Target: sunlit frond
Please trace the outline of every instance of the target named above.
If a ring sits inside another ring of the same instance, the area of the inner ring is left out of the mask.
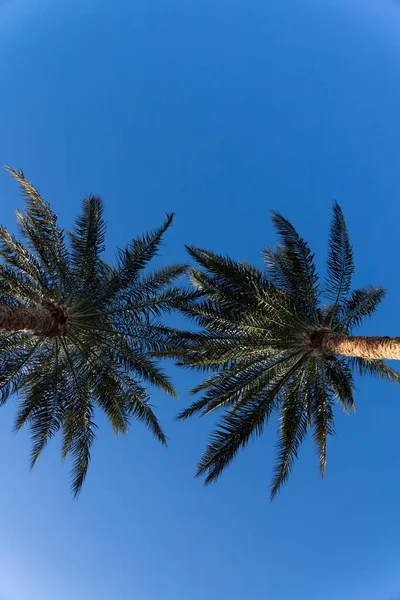
[[[25,198],[25,215],[17,210],[17,218],[22,234],[32,249],[37,255],[48,274],[52,287],[61,288],[68,274],[68,251],[65,243],[63,230],[57,226],[57,218],[47,203],[41,197],[39,193],[31,183],[25,179],[23,172],[6,167],[7,171],[17,180]]]

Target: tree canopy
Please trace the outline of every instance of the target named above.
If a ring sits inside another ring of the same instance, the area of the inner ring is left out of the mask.
[[[265,269],[261,270],[245,262],[237,262],[227,257],[194,246],[186,248],[197,266],[191,270],[190,278],[201,298],[180,308],[201,330],[190,334],[180,348],[167,352],[178,358],[178,365],[210,374],[191,391],[202,396],[179,414],[179,420],[198,414],[203,416],[221,408],[224,412],[199,462],[197,475],[204,475],[206,484],[216,480],[250,439],[263,433],[265,425],[274,413],[279,413],[278,455],[271,490],[272,498],[287,479],[306,433],[311,430],[318,451],[321,476],[325,473],[327,436],[334,433],[334,406],[338,401],[345,412],[354,411],[354,370],[362,375],[370,374],[400,383],[400,375],[383,361],[323,355],[318,348],[318,335],[327,330],[347,335],[374,314],[385,295],[383,287],[371,286],[351,291],[351,280],[354,269],[353,254],[344,218],[339,206],[335,201],[329,240],[327,272],[322,283],[318,276],[313,255],[307,243],[297,232],[291,223],[277,212],[272,212],[272,220],[281,241],[276,248],[267,247],[263,251]]]
[[[106,226],[101,198],[91,195],[83,200],[81,213],[76,221],[74,230],[65,234],[58,224],[56,216],[34,187],[25,178],[23,172],[7,168],[17,181],[25,198],[25,213],[16,212],[22,241],[0,226],[0,304],[12,307],[42,306],[56,308],[67,321],[62,334],[47,336],[30,331],[4,333],[0,335],[0,403],[4,404],[11,394],[18,393],[19,404],[15,424],[17,430],[27,423],[30,427],[32,442],[31,463],[33,467],[47,443],[60,430],[62,434],[62,456],[72,458],[72,489],[75,495],[79,492],[86,475],[96,428],[96,409],[103,411],[117,434],[127,432],[133,419],[143,422],[162,444],[166,444],[166,438],[151,405],[148,387],[153,385],[174,397],[177,392],[151,352],[166,351],[179,342],[180,333],[163,322],[163,316],[190,299],[191,293],[173,285],[186,271],[185,264],[176,264],[147,271],[148,264],[158,251],[164,235],[172,223],[173,215],[168,215],[160,227],[134,239],[124,248],[117,251],[116,264],[112,265],[103,259]]]

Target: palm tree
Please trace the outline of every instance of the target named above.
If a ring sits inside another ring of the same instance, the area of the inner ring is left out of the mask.
[[[206,475],[206,484],[216,480],[242,447],[246,446],[251,437],[260,435],[274,411],[280,414],[278,454],[271,490],[272,499],[287,478],[301,443],[311,428],[318,451],[321,476],[325,472],[327,435],[334,432],[334,404],[337,399],[345,411],[354,410],[353,373],[370,374],[400,383],[400,375],[384,363],[382,359],[400,358],[400,338],[353,337],[351,331],[374,313],[386,292],[380,287],[370,287],[350,292],[353,269],[353,255],[342,211],[335,202],[330,235],[327,274],[323,293],[320,288],[313,255],[308,246],[288,221],[275,211],[272,220],[281,240],[276,249],[267,248],[263,252],[266,267],[264,272],[245,262],[236,262],[226,257],[195,247],[188,248],[189,253],[201,268],[192,268],[191,279],[201,299],[180,308],[203,329],[188,335],[183,347],[172,351],[180,365],[212,374],[192,390],[192,394],[203,393],[202,397],[180,413],[177,419],[185,419],[197,413],[205,415],[216,409],[225,409],[222,419],[212,433],[207,447],[199,462],[197,475]]]
[[[19,184],[26,199],[26,214],[17,213],[18,224],[25,243],[19,241],[4,228],[0,228],[0,331],[0,404],[5,403],[11,394],[21,392],[15,427],[18,431],[24,424],[29,424],[32,438],[31,466],[33,466],[50,438],[60,430],[62,434],[62,456],[73,458],[72,489],[75,495],[79,492],[87,472],[91,448],[95,435],[95,408],[102,410],[110,421],[115,433],[127,433],[132,418],[142,421],[163,445],[166,439],[149,402],[150,396],[144,384],[151,384],[174,396],[174,387],[150,353],[167,350],[179,340],[179,332],[161,322],[162,315],[174,309],[190,297],[184,290],[173,287],[172,283],[185,273],[186,265],[178,264],[143,273],[147,263],[156,255],[164,234],[172,223],[173,215],[168,215],[161,227],[134,240],[122,250],[118,250],[116,267],[102,260],[105,235],[102,200],[94,195],[85,199],[73,233],[68,231],[69,245],[58,225],[56,215],[19,170],[7,169]]]

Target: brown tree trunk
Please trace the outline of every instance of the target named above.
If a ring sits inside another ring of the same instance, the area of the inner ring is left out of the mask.
[[[320,330],[314,330],[310,335],[310,353],[316,356],[330,356],[337,355],[349,357],[359,357],[371,360],[381,359],[396,360],[400,360],[400,337],[358,336],[349,336],[322,329]]]
[[[45,305],[37,304],[36,306],[26,307],[13,307],[5,305],[0,305],[0,332],[32,331],[37,335],[42,335],[51,337],[55,335],[63,335],[66,331],[69,319],[66,308],[58,305],[49,304]]]

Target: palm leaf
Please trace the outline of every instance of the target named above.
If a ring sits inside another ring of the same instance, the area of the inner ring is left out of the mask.
[[[36,286],[44,293],[49,290],[49,283],[46,275],[46,271],[41,263],[34,254],[33,254],[19,241],[2,226],[0,226],[0,255],[4,260],[7,267],[7,265],[14,269],[30,283],[31,287]]]
[[[100,256],[104,250],[105,233],[106,227],[103,215],[103,204],[100,198],[92,195],[83,200],[81,215],[76,220],[75,230],[68,232],[71,244],[71,264],[73,268],[73,275],[75,279],[75,283],[70,294],[69,302],[79,289],[76,300],[78,301],[97,291],[97,286],[100,285],[100,270],[102,263]]]
[[[312,389],[312,406],[311,410],[312,418],[312,424],[314,428],[313,437],[318,450],[320,470],[321,477],[324,477],[326,465],[327,447],[327,436],[335,434],[334,425],[333,406],[334,402],[332,397],[332,393],[325,380],[324,368],[318,364],[314,365],[316,377]]]
[[[281,273],[287,293],[291,296],[296,298],[296,303],[307,322],[316,324],[319,294],[318,285],[318,278],[314,261],[314,257],[304,239],[300,237],[291,223],[274,210],[271,215],[273,223],[281,239],[282,246],[278,248],[276,255],[272,255],[266,249],[263,254],[270,273],[275,258],[279,258],[279,262],[276,266]]]
[[[17,217],[22,233],[39,257],[51,276],[53,285],[62,285],[62,281],[66,278],[68,270],[68,253],[64,238],[63,232],[57,225],[57,217],[52,211],[50,207],[41,197],[39,193],[31,183],[26,180],[22,171],[15,170],[10,167],[5,168],[17,181],[26,199],[26,211],[24,216],[17,210]]]
[[[252,435],[261,435],[265,424],[280,401],[280,395],[288,382],[304,359],[302,357],[293,363],[270,385],[270,380],[265,381],[264,384],[259,385],[256,393],[251,394],[251,399],[245,396],[221,421],[218,429],[211,434],[209,443],[198,465],[197,476],[208,473],[205,479],[206,485],[217,479],[233,459],[241,447],[245,447]]]
[[[386,291],[380,286],[370,286],[360,290],[354,290],[350,296],[343,303],[342,310],[342,314],[340,317],[339,325],[349,330],[359,326],[365,320],[371,317],[372,314],[375,313],[380,303],[386,295]]]
[[[349,359],[349,361],[352,367],[362,376],[367,375],[371,375],[377,377],[381,379],[387,379],[391,382],[396,383],[400,383],[400,374],[394,369],[390,367],[382,360],[369,360],[357,357]]]
[[[354,391],[354,385],[352,372],[348,364],[344,361],[336,360],[332,362],[328,362],[325,366],[325,373],[328,385],[338,399],[345,413],[347,414],[351,411],[355,411],[355,406],[353,393]]]
[[[280,433],[278,445],[278,461],[274,471],[274,475],[271,488],[271,499],[273,499],[281,487],[286,481],[290,473],[295,458],[298,458],[298,451],[300,446],[306,435],[308,423],[307,416],[309,409],[307,405],[310,401],[308,388],[305,384],[306,373],[303,371],[302,375],[287,384],[285,393],[283,396],[280,423]]]
[[[326,288],[325,292],[328,298],[332,303],[332,308],[328,327],[332,324],[332,320],[335,313],[342,305],[350,290],[352,275],[354,271],[353,252],[351,247],[348,233],[342,211],[337,202],[334,202],[333,209],[333,217],[331,225],[327,266],[328,273],[326,283]]]
[[[112,275],[103,290],[102,299],[111,300],[117,293],[119,294],[137,283],[139,277],[142,271],[151,259],[156,256],[162,241],[162,237],[172,224],[174,216],[173,214],[167,214],[165,221],[161,226],[153,231],[142,236],[134,239],[123,249],[119,249],[117,253],[117,268],[113,271]],[[177,265],[169,271],[160,272],[158,276],[166,278],[170,277],[170,281],[175,277],[179,276],[177,272],[182,269],[182,265]],[[149,286],[151,282],[148,281],[143,284]]]

